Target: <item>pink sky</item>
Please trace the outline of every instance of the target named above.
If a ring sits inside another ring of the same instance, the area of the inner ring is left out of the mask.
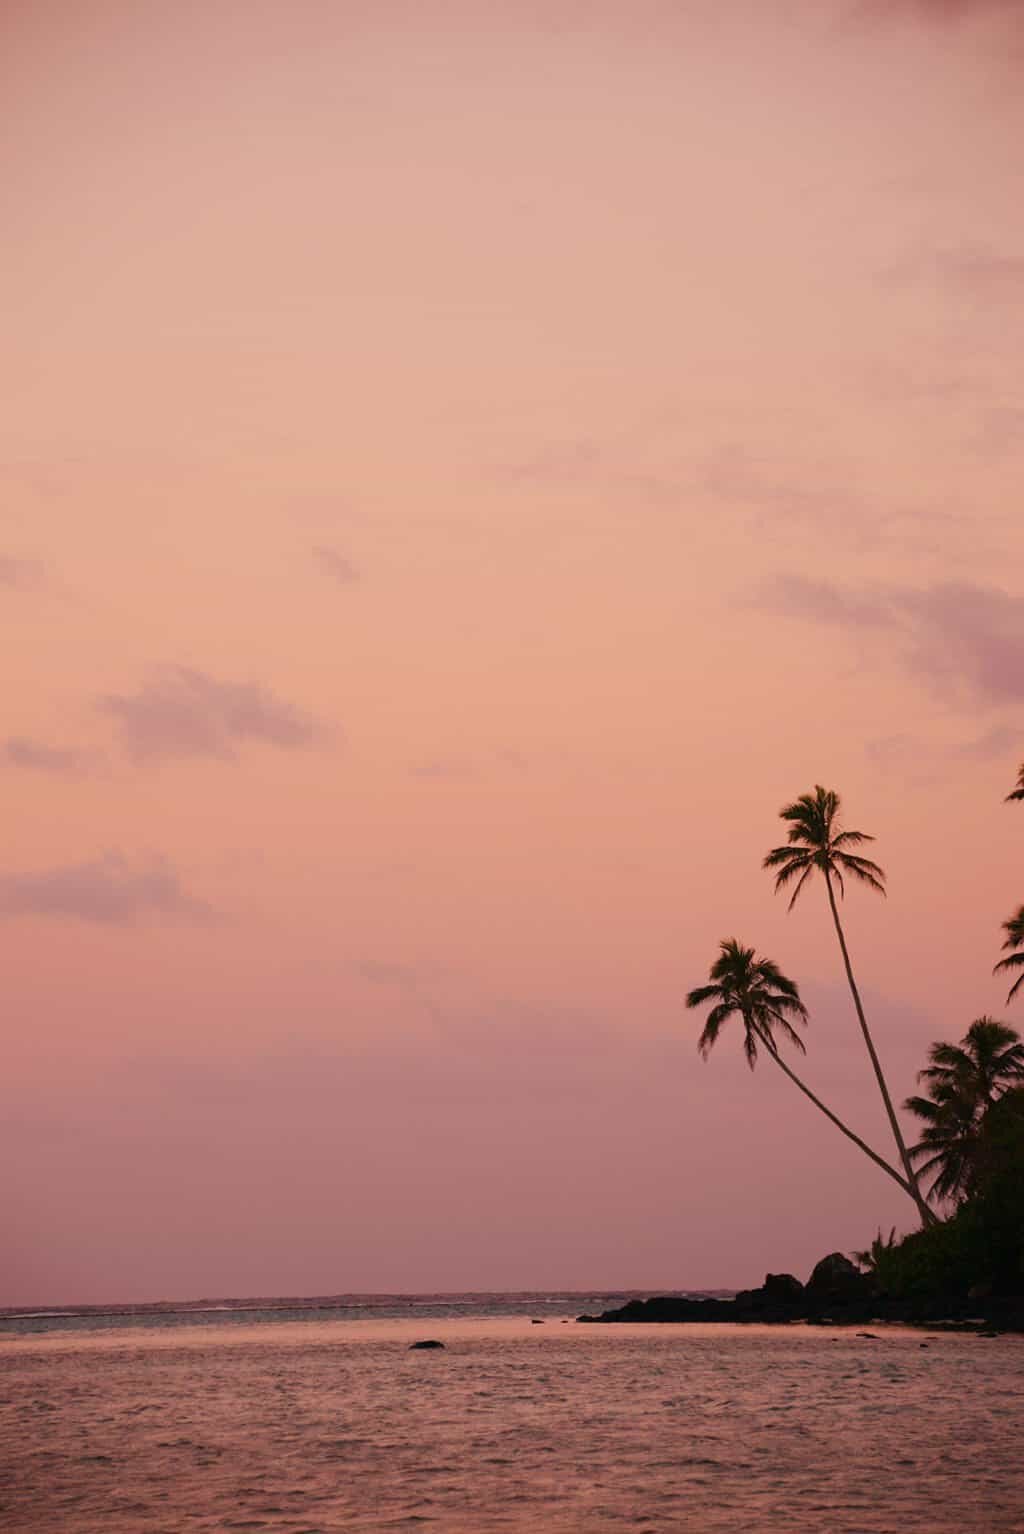
[[[806,1076],[887,1155],[885,1129],[818,890],[789,917],[758,863],[779,837],[778,806],[819,781],[837,788],[891,876],[888,902],[855,891],[847,901],[850,943],[895,1096],[908,1094],[928,1043],[1003,1007],[998,925],[1020,901],[1024,815],[1002,805],[1024,751],[1021,471],[1024,466],[1024,8],[1014,3],[717,0],[515,4],[236,0],[140,8],[126,0],[9,0],[2,10],[6,407],[0,427],[0,616],[4,622],[3,1084],[2,1303],[443,1288],[741,1285],[913,1223],[913,1208],[765,1063],[751,1077],[732,1030],[704,1066],[682,1001],[728,934],[758,945],[801,982],[812,1011]]]

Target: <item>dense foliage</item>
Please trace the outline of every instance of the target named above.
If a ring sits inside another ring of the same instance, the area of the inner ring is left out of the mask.
[[[947,1219],[931,1228],[916,1231],[897,1243],[878,1240],[868,1252],[855,1255],[874,1277],[879,1293],[914,1302],[941,1295],[956,1303],[975,1296],[982,1303],[993,1296],[1019,1296],[1024,1290],[1024,1088],[1015,1087],[996,1100],[985,1113],[977,1139],[971,1173],[966,1190]]]

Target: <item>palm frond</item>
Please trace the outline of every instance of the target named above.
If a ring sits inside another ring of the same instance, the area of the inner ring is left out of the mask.
[[[1017,787],[1006,796],[1005,802],[1024,801],[1024,763],[1022,763],[1018,774]]]
[[[722,991],[720,986],[713,984],[702,986],[689,991],[685,999],[686,1008],[695,1008],[701,1006],[714,999],[721,997]]]
[[[1002,946],[1005,951],[1024,946],[1024,905],[1013,916],[1003,923],[1003,929],[1007,936]]]
[[[779,1008],[770,1008],[766,1014],[770,1023],[778,1027],[788,1040],[797,1048],[800,1053],[806,1054],[806,1046],[803,1040],[796,1031],[788,1017]],[[800,1011],[796,1015],[806,1024],[806,1011],[801,1004]]]
[[[1001,949],[1009,955],[994,966],[993,974],[1012,971],[1018,968],[1024,969],[1024,906],[1021,906],[1016,913],[1003,924],[1003,930],[1007,934]],[[1013,984],[1007,996],[1007,1002],[1011,1001],[1024,982],[1023,972]]]
[[[728,1003],[724,1002],[712,1009],[705,1019],[704,1027],[698,1041],[698,1050],[703,1059],[707,1059],[718,1038],[722,1026],[734,1013],[736,1008]]]
[[[814,872],[814,864],[810,863],[805,869],[801,875],[793,892],[788,903],[788,910],[792,910],[805,885]]]
[[[998,962],[994,967],[993,973],[998,973],[1019,968],[1024,969],[1024,953],[1013,955]],[[1015,981],[1007,995],[1007,1002],[1011,1001],[1024,982],[1024,972]]]
[[[886,892],[884,882],[886,876],[883,869],[871,860],[847,853],[838,852],[833,855],[836,869],[850,874],[859,881],[864,883],[884,896]]]
[[[763,860],[762,867],[766,869],[780,868],[784,871],[778,876],[782,883],[787,882],[799,869],[810,861],[813,855],[810,850],[795,848],[787,845],[772,849]]]

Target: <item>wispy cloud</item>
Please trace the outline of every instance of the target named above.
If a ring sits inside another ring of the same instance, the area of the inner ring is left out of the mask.
[[[40,870],[0,875],[0,916],[11,917],[30,915],[73,919],[105,925],[131,926],[143,918],[162,916],[207,922],[215,915],[211,906],[187,893],[171,865],[162,857],[134,864],[118,854],[109,854],[99,859]]]
[[[1024,600],[997,587],[958,582],[937,583],[924,589],[880,585],[856,590],[828,581],[783,574],[761,588],[754,601],[765,610],[792,617],[854,629],[885,631],[895,646],[893,653],[914,672],[927,678],[935,688],[958,695],[963,702],[1003,705],[1024,701]]]
[[[51,746],[22,737],[9,737],[3,747],[3,755],[12,766],[26,770],[65,776],[76,776],[86,772],[87,762],[82,753],[73,750]]]
[[[916,16],[926,21],[945,23],[965,20],[972,17],[1012,10],[1020,5],[1020,0],[860,0],[857,10],[859,14],[878,18],[908,16]]]
[[[360,572],[353,562],[334,548],[324,545],[318,545],[313,548],[313,556],[320,567],[333,581],[342,586],[349,586],[357,583],[360,578]]]
[[[465,780],[476,777],[479,771],[478,765],[466,759],[457,757],[431,757],[412,763],[408,769],[411,776],[422,780],[449,781]]]
[[[913,774],[919,782],[935,781],[944,765],[964,761],[988,762],[1003,759],[1015,759],[1024,744],[1024,728],[998,724],[976,736],[955,740],[936,740],[903,733],[869,739],[865,743],[865,754],[874,762],[886,769],[896,769]]]
[[[913,252],[882,268],[877,276],[884,285],[903,286],[924,282],[939,288],[952,289],[958,297],[985,300],[1010,301],[1018,298],[1024,290],[1024,255],[987,245],[971,244]]]
[[[174,667],[161,672],[134,693],[101,695],[96,706],[118,722],[125,751],[136,761],[195,756],[233,760],[240,744],[254,742],[289,749],[310,747],[324,735],[315,718],[260,684],[222,681],[194,668]]]
[[[411,776],[426,781],[462,781],[481,778],[495,772],[521,772],[526,765],[526,759],[520,751],[512,748],[500,748],[482,751],[476,755],[442,754],[423,758],[410,763],[408,770]]]
[[[882,627],[894,625],[898,619],[886,597],[877,594],[851,592],[830,581],[783,573],[764,584],[755,595],[755,604],[764,610],[786,616],[846,627]]]
[[[355,965],[356,972],[372,984],[383,986],[396,986],[400,988],[415,987],[421,977],[418,969],[411,965],[391,961],[363,960]]]
[[[963,760],[990,761],[1018,753],[1024,741],[1024,728],[1006,725],[997,725],[977,736],[949,744],[946,749],[951,756]]]
[[[511,485],[525,485],[573,483],[608,470],[607,456],[595,439],[581,437],[540,443],[520,457],[495,466],[494,473],[499,480]]]
[[[0,586],[17,591],[26,591],[38,589],[44,584],[45,572],[43,564],[39,561],[0,555]]]

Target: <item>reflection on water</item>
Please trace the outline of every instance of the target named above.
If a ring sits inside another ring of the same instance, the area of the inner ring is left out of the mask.
[[[583,1327],[549,1314],[538,1327],[520,1318],[277,1322],[0,1338],[0,1524],[7,1534],[173,1534],[191,1530],[334,1531],[434,1528],[447,1534],[489,1534],[497,1530],[596,1531],[602,1530],[864,1534],[1024,1531],[1024,1484],[1018,1443],[1024,1410],[1024,1341],[879,1330],[878,1340],[810,1328]],[[427,1335],[445,1340],[445,1350],[409,1352],[409,1343]]]

